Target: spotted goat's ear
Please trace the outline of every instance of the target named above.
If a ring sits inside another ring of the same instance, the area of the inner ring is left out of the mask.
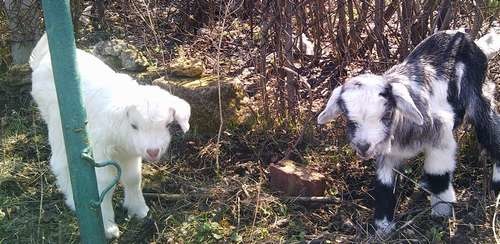
[[[332,94],[327,103],[326,107],[319,115],[317,119],[317,123],[320,124],[324,124],[335,119],[340,113],[341,111],[338,104],[338,100],[339,100],[342,88],[342,86],[339,86],[332,91]]]
[[[417,124],[421,126],[424,122],[424,119],[421,113],[416,106],[413,99],[411,97],[410,93],[408,89],[405,85],[401,83],[396,82],[390,84],[392,93],[396,104],[396,108],[401,112],[404,117]]]

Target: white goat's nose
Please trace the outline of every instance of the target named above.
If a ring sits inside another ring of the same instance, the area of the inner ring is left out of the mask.
[[[157,157],[159,153],[159,149],[147,149],[146,151],[148,155],[149,156],[154,159],[155,158]]]

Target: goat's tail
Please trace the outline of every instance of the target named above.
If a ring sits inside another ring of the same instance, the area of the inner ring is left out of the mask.
[[[479,39],[475,41],[475,42],[487,57],[489,59],[493,57],[496,53],[500,51],[500,27],[495,27],[490,30],[490,32]]]
[[[49,47],[48,42],[47,35],[45,32],[44,34],[40,39],[33,50],[31,54],[29,59],[29,63],[31,68],[34,69],[38,66],[43,58],[49,51]]]

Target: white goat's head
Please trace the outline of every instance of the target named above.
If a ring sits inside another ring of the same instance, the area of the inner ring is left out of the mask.
[[[403,117],[410,121],[419,125],[423,124],[424,120],[422,115],[415,104],[406,85],[398,82],[389,83],[381,76],[369,74],[364,74],[352,78],[346,81],[345,84],[334,89],[325,109],[318,115],[318,124],[324,124],[336,118],[338,115],[343,114],[347,120],[347,130],[348,138],[352,146],[360,157],[364,159],[371,158],[391,151],[391,141],[393,130],[393,124],[398,113]]]
[[[134,92],[134,97],[130,99],[129,104],[126,109],[126,120],[124,124],[125,130],[127,131],[125,141],[126,140],[129,148],[138,155],[149,161],[153,161],[158,160],[168,147],[171,139],[170,128],[171,123],[175,120],[180,126],[184,133],[189,130],[190,106],[187,102],[179,98],[156,86],[137,86]]]

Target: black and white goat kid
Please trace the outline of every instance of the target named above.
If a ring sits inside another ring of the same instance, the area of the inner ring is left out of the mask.
[[[455,194],[452,184],[452,177],[455,166],[455,157],[457,146],[452,132],[466,119],[474,125],[479,142],[486,150],[496,163],[493,174],[493,188],[497,194],[500,189],[500,116],[495,111],[493,98],[494,84],[485,81],[488,59],[500,49],[500,33],[491,32],[475,43],[468,34],[457,31],[443,31],[433,34],[418,45],[401,64],[396,65],[381,75],[365,74],[348,79],[345,84],[334,89],[325,109],[319,114],[318,123],[324,124],[334,119],[340,114],[344,114],[348,122],[347,132],[351,145],[362,159],[377,158],[377,176],[375,188],[375,224],[379,232],[388,233],[393,227],[393,214],[395,206],[395,180],[393,168],[397,168],[405,160],[421,152],[425,152],[424,171],[423,178],[426,186],[432,193],[431,197],[432,215],[441,216],[449,216],[452,211],[452,205],[444,202],[455,202]]]

